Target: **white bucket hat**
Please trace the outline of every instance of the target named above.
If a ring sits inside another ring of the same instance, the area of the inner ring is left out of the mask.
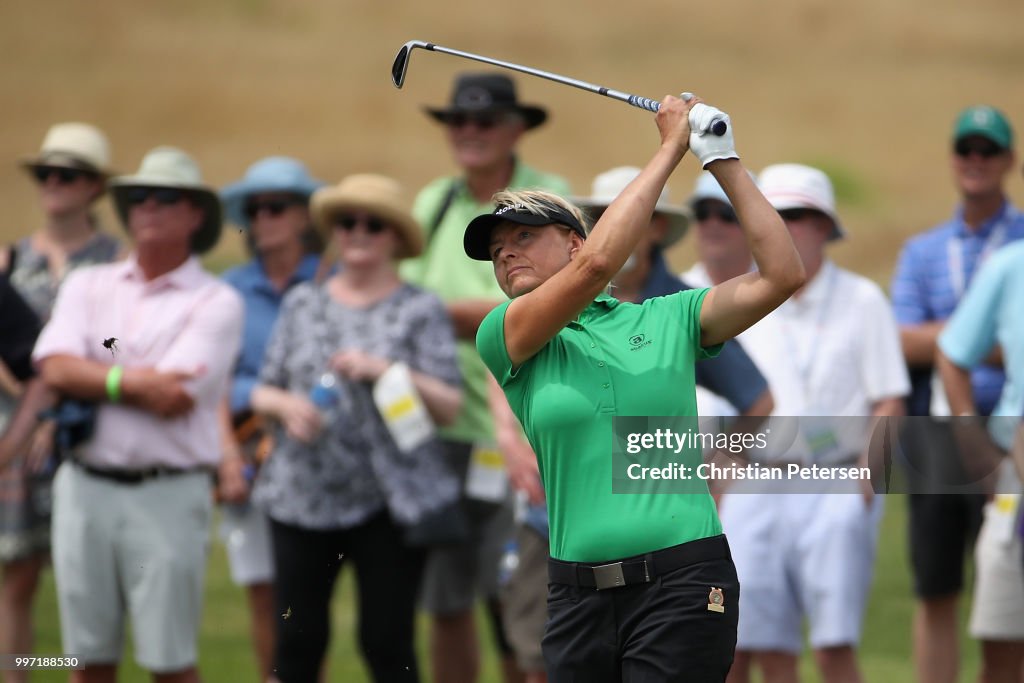
[[[833,228],[828,240],[832,241],[844,238],[846,233],[839,221],[837,214],[833,187],[827,175],[818,169],[799,164],[777,164],[765,168],[758,177],[760,190],[776,210],[781,211],[789,209],[813,209],[825,214],[832,220]]]
[[[219,238],[221,230],[221,204],[215,191],[203,183],[199,166],[187,153],[174,147],[162,146],[150,150],[144,157],[136,174],[115,177],[109,181],[110,190],[123,225],[127,230],[129,213],[128,192],[130,188],[141,187],[174,188],[188,192],[205,213],[204,223],[192,238],[192,252],[204,253],[214,246]]]
[[[42,165],[87,170],[102,176],[109,176],[112,172],[110,168],[110,150],[108,140],[104,133],[94,126],[84,123],[70,122],[56,124],[50,127],[46,134],[39,152],[36,156],[23,159],[20,164],[27,169]]]
[[[640,173],[642,169],[636,167],[625,166],[614,168],[597,176],[592,183],[592,192],[590,196],[573,198],[573,202],[585,210],[602,210],[608,207],[618,196]],[[654,211],[668,217],[668,228],[660,246],[665,249],[677,242],[686,234],[690,220],[689,211],[684,207],[670,203],[668,187],[662,189]]]

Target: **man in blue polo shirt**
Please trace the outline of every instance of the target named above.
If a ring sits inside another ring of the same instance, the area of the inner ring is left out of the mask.
[[[1004,115],[990,106],[973,106],[962,112],[956,120],[952,142],[952,171],[962,203],[950,220],[908,241],[901,254],[891,289],[905,358],[915,384],[908,411],[910,415],[948,414],[945,398],[932,380],[938,336],[982,263],[997,249],[1024,236],[1024,217],[1008,202],[1003,185],[1015,162],[1012,129]],[[915,660],[920,682],[953,683],[958,675],[957,604],[963,581],[963,555],[980,523],[983,500],[980,496],[960,495],[910,495],[910,545],[918,607],[914,623]],[[979,364],[970,375],[979,414],[990,415],[1004,383],[1001,365],[994,356]],[[905,435],[905,447],[929,455],[926,462],[942,466],[959,459],[948,451],[952,440],[933,425],[926,429],[915,429]]]

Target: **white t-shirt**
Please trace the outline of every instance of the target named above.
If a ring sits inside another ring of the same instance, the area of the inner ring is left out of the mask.
[[[806,435],[807,428],[830,431],[835,446],[825,460],[843,460],[860,452],[865,445],[868,418],[872,413],[872,405],[881,399],[902,397],[909,393],[910,384],[901,349],[897,324],[888,301],[880,288],[868,279],[840,268],[827,260],[799,297],[793,297],[741,335],[739,339],[768,382],[776,405],[772,415],[792,417],[825,416],[842,419],[803,421],[805,436],[819,442],[821,434]],[[789,455],[808,456],[798,448]],[[779,438],[786,432],[780,423]],[[864,415],[864,420],[849,419]]]

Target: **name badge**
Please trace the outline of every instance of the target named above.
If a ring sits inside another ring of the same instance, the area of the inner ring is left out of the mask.
[[[503,456],[494,446],[487,444],[475,444],[471,453],[465,488],[466,496],[472,499],[489,502],[500,502],[506,497],[508,486],[508,479]]]
[[[375,384],[373,390],[373,398],[379,412],[389,432],[400,450],[410,453],[436,434],[434,424],[414,387],[408,367],[402,363],[394,363],[381,376]]]

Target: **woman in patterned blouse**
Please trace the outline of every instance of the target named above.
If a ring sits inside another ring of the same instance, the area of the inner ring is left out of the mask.
[[[439,440],[431,438],[408,453],[399,448],[377,409],[371,393],[373,385],[394,362],[403,363],[424,406],[435,423],[446,424],[454,420],[461,403],[454,334],[443,304],[433,295],[398,280],[396,262],[423,250],[422,233],[393,179],[363,173],[312,195],[312,218],[338,252],[338,271],[323,283],[300,283],[286,297],[266,351],[259,385],[251,395],[254,409],[279,421],[277,446],[257,477],[253,498],[270,516],[276,573],[274,589],[278,615],[275,669],[282,682],[314,680],[328,644],[329,607],[333,585],[343,561],[353,559],[359,592],[359,643],[375,681],[419,681],[413,645],[414,608],[425,551],[406,542],[406,530],[456,500],[457,480],[446,468]],[[329,407],[316,407],[309,394],[326,373],[335,379],[334,398]]]

